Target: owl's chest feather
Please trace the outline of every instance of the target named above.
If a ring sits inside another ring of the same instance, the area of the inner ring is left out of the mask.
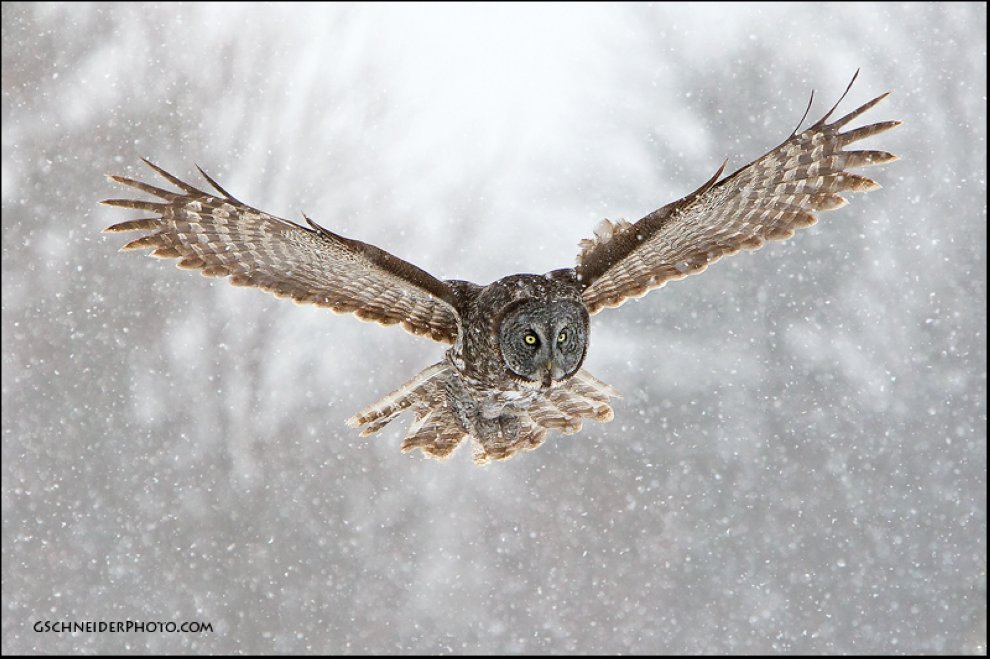
[[[490,359],[491,363],[479,369],[478,361],[467,361],[462,354],[453,348],[447,351],[447,360],[453,367],[456,374],[448,387],[448,394],[450,401],[471,416],[478,415],[487,419],[493,419],[505,413],[507,408],[526,409],[545,394],[540,388],[526,385],[515,381],[506,374],[504,367],[499,368],[501,360]]]

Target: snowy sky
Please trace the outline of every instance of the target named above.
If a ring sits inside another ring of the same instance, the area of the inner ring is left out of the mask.
[[[3,3],[2,138],[3,652],[110,653],[986,653],[986,7],[982,4],[624,5],[279,5]],[[405,419],[370,440],[358,437],[343,420],[440,358],[442,347],[411,336],[178,271],[165,262],[116,252],[123,240],[99,229],[134,216],[96,203],[120,193],[103,173],[149,178],[142,156],[190,179],[198,163],[243,201],[290,219],[304,212],[339,233],[379,245],[440,277],[477,281],[571,266],[578,246],[602,217],[636,219],[699,186],[728,157],[731,172],[788,136],[815,90],[814,116],[831,106],[857,68],[862,70],[844,108],[894,90],[865,120],[901,119],[905,125],[865,144],[901,155],[897,163],[865,172],[883,184],[789,241],[734,258],[594,319],[587,369],[622,392],[614,419],[505,462],[477,469],[463,447],[445,464],[398,452]],[[119,620],[212,622],[213,633],[37,633],[34,623]]]

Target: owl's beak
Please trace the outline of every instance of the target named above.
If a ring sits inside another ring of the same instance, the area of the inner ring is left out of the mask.
[[[546,364],[546,370],[545,370],[542,383],[544,388],[549,388],[552,383],[553,367],[552,360],[548,360]]]

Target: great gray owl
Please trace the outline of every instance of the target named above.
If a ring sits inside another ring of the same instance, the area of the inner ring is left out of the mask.
[[[635,223],[602,221],[591,240],[582,241],[576,267],[556,270],[543,275],[515,274],[485,286],[457,280],[442,281],[375,246],[340,236],[304,217],[309,228],[254,209],[234,198],[200,169],[217,194],[203,192],[149,162],[145,162],[182,192],[173,192],[117,175],[110,179],[159,198],[155,202],[112,198],[103,204],[147,211],[155,216],[116,224],[105,231],[150,231],[121,249],[153,248],[152,256],[179,259],[178,267],[198,270],[205,276],[227,276],[234,285],[258,287],[300,303],[310,303],[386,325],[399,324],[411,333],[451,345],[443,359],[347,421],[370,436],[408,409],[415,416],[402,444],[403,452],[418,448],[438,460],[447,457],[466,436],[474,441],[476,463],[503,459],[541,445],[550,429],[575,434],[587,417],[604,423],[614,416],[609,400],[618,393],[581,368],[588,348],[590,316],[674,280],[698,273],[723,256],[760,247],[767,240],[783,240],[816,221],[813,211],[832,210],[847,203],[839,192],[874,190],[877,182],[845,170],[890,162],[897,157],[882,151],[846,151],[843,147],[899,125],[890,120],[843,132],[839,130],[885,98],[885,93],[832,123],[826,123],[843,98],[815,124],[720,181],[725,164],[696,191],[649,214]]]

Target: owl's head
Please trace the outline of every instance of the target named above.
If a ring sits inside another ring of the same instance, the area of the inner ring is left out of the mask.
[[[508,307],[502,316],[499,331],[499,345],[503,359],[510,373],[525,383],[547,387],[554,383],[568,379],[580,369],[586,353],[589,333],[589,314],[581,303],[574,300],[563,299],[550,301],[521,300]]]

